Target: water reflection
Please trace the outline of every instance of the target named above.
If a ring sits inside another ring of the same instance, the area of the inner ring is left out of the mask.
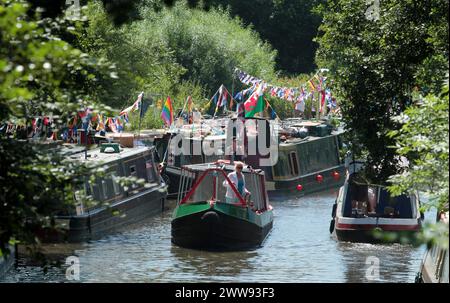
[[[171,251],[172,256],[175,258],[175,263],[186,272],[190,272],[192,275],[196,275],[207,281],[214,277],[218,280],[233,280],[234,278],[246,273],[254,271],[254,260],[258,255],[257,251],[233,252],[209,252],[182,248],[172,244]]]

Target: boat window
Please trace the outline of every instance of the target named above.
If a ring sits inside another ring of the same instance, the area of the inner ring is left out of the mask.
[[[256,174],[247,174],[249,173],[245,174],[246,186],[247,189],[250,193],[250,201],[252,202],[254,211],[255,210],[262,210],[266,209],[265,193],[264,193],[261,176]]]
[[[153,165],[153,161],[151,160],[147,160],[146,163],[147,181],[149,182],[153,182],[155,179],[155,173]]]
[[[130,176],[138,178],[136,167],[136,165],[131,165],[129,166]],[[131,185],[131,188],[135,189],[139,186],[137,184],[133,182]]]
[[[211,171],[206,173],[205,177],[202,180],[197,186],[194,192],[189,197],[186,203],[200,203],[209,201],[213,199],[218,202],[231,203],[240,203],[240,197],[236,196],[228,181],[222,173],[213,171]],[[250,194],[248,202],[252,205],[254,210],[262,210],[266,209],[266,198],[263,185],[261,184],[262,180],[260,175],[244,173],[245,187]],[[241,197],[245,199],[245,192],[242,192]],[[239,192],[239,188],[235,185],[232,186]]]
[[[380,194],[377,206],[377,214],[384,217],[403,218],[413,218],[413,204],[410,197],[406,195],[402,195],[395,197],[391,197],[388,192],[385,188],[380,188]]]
[[[222,185],[218,182],[214,182],[214,177],[215,175],[212,171],[207,173],[207,174],[203,179],[201,183],[199,183],[196,189],[185,203],[192,203],[205,202],[210,200],[213,198],[214,194]],[[221,196],[216,194],[216,200],[220,201],[225,199],[225,195]],[[183,181],[186,183],[188,180]],[[197,177],[199,177],[203,174],[201,174]]]
[[[82,186],[77,187],[74,192],[75,208],[76,215],[80,215],[84,213],[84,205],[83,201],[86,199],[86,195],[85,191],[82,187]]]
[[[92,197],[92,191],[93,193],[92,186],[90,183],[88,178],[86,178],[84,185],[84,187],[85,193],[87,197]]]
[[[130,165],[129,169],[130,171],[130,176],[137,176],[136,170],[136,166],[134,165]]]
[[[101,183],[100,189],[101,191],[101,195],[103,199],[108,199],[108,195],[106,180],[102,179],[100,183]]]
[[[290,155],[290,161],[291,175],[297,176],[298,174],[299,176],[299,170],[297,156],[297,152],[291,152]]]
[[[111,175],[111,179],[113,187],[114,193],[115,195],[119,195],[121,193],[120,186],[118,182],[116,173],[112,173]]]

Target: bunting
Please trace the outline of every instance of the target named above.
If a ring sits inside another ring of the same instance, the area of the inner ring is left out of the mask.
[[[138,96],[136,101],[130,106],[126,108],[119,113],[119,117],[120,116],[127,114],[132,111],[134,112],[138,110],[139,110],[142,105],[142,100],[144,92],[141,92]]]
[[[241,83],[252,86],[248,89],[252,91],[261,83],[265,88],[269,89],[270,96],[275,97],[289,101],[297,104],[299,100],[299,96],[303,100],[307,99],[312,93],[317,92],[321,93],[328,88],[326,88],[326,78],[319,74],[323,71],[326,71],[326,69],[322,69],[315,75],[310,79],[303,84],[299,85],[299,87],[280,87],[272,85],[267,83],[261,79],[252,76],[241,70],[237,68],[234,71]]]

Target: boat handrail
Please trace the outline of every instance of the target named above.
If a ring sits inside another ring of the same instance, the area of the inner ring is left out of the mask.
[[[219,168],[208,168],[203,172],[186,195],[180,202],[179,205],[185,204],[191,197],[199,185],[200,184],[201,184],[203,180],[211,171],[221,173],[234,193],[240,202],[236,204],[241,206],[246,207],[247,205],[245,201],[241,195],[239,193],[234,184],[228,177],[223,169]]]

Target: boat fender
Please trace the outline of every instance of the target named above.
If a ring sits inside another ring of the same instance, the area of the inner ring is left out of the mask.
[[[330,225],[329,228],[330,234],[332,234],[334,230],[335,226],[335,220],[334,218],[330,221]]]
[[[337,206],[336,202],[335,204],[333,204],[331,217],[334,219],[336,215]]]
[[[219,222],[219,215],[214,211],[208,211],[202,215],[201,220],[206,223],[215,223]]]

